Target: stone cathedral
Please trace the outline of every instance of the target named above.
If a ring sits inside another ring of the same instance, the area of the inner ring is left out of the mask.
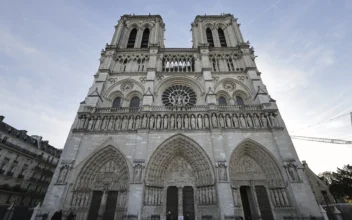
[[[165,48],[164,43],[165,25],[160,15],[123,15],[116,26],[111,42],[101,52],[100,64],[86,98],[80,105],[68,137],[59,163],[45,198],[41,211],[51,213],[61,209],[66,213],[72,210],[77,214],[77,220],[174,220],[178,219],[195,220],[241,219],[246,220],[273,220],[321,217],[320,211],[305,174],[275,101],[270,97],[255,63],[254,49],[243,38],[236,18],[229,14],[197,16],[192,23],[192,48]]]

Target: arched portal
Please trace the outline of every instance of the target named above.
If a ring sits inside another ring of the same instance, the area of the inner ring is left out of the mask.
[[[116,218],[121,219],[126,209],[127,201],[127,195],[129,187],[129,168],[126,160],[122,153],[112,146],[108,146],[93,153],[80,170],[79,174],[73,189],[71,204],[71,208],[77,211],[77,219],[84,219],[93,220],[97,219],[112,220]]]
[[[217,218],[218,209],[217,197],[215,185],[215,178],[213,166],[208,156],[199,144],[184,135],[178,134],[164,141],[155,151],[150,158],[146,171],[143,216],[147,218],[154,214],[158,214],[167,218],[170,217],[174,219],[179,216],[186,216],[190,219],[195,219],[195,216],[211,215]]]
[[[229,171],[235,206],[238,207],[235,214],[244,217],[244,219],[254,219],[261,215],[261,219],[265,219],[269,220],[274,219],[273,207],[276,210],[282,208],[286,209],[291,207],[281,170],[274,156],[267,150],[257,142],[250,140],[245,140],[237,146],[231,156],[230,161]]]

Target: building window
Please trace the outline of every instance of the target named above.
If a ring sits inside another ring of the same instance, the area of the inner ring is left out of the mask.
[[[227,105],[227,103],[226,99],[222,96],[218,98],[218,104],[221,105]]]
[[[134,46],[136,39],[137,34],[137,30],[135,27],[130,33],[128,41],[127,48],[134,48]]]
[[[115,100],[113,102],[112,108],[117,108],[121,107],[121,99],[122,98],[119,97],[115,98]]]
[[[206,32],[207,41],[209,45],[209,47],[214,47],[214,42],[212,32],[209,27],[208,29],[207,27]]]
[[[140,99],[137,97],[133,97],[130,102],[130,107],[135,108],[139,107],[140,103]]]
[[[225,36],[224,31],[220,28],[219,27],[218,32],[219,38],[221,46],[222,47],[227,47],[226,39]]]
[[[237,105],[244,105],[244,101],[243,101],[242,97],[238,96],[236,96],[236,101]]]
[[[141,46],[141,48],[148,48],[149,38],[150,32],[148,28],[146,28],[143,32]]]

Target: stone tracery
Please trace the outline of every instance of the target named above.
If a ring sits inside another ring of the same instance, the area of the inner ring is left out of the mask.
[[[177,135],[167,140],[157,149],[155,151],[150,159],[146,172],[146,184],[152,186],[164,186],[165,175],[167,171],[168,165],[171,161],[177,157],[181,157],[191,166],[193,171],[195,175],[195,185],[197,186],[214,185],[214,176],[213,169],[210,162],[208,157],[198,144],[186,137],[182,135]]]
[[[283,178],[280,169],[277,164],[273,156],[272,156],[258,144],[253,141],[248,140],[241,143],[234,151],[231,157],[230,162],[230,178],[233,185],[238,185],[237,181],[241,180],[240,176],[252,174],[260,180],[266,179],[265,180],[269,186],[283,186],[284,184]]]

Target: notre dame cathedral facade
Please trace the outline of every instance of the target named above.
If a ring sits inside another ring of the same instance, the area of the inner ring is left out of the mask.
[[[52,212],[61,209],[66,213],[71,210],[77,213],[77,220],[154,219],[185,219],[189,220],[214,219],[278,220],[299,217],[321,217],[320,211],[275,101],[269,96],[255,63],[254,49],[242,37],[236,18],[229,14],[197,16],[191,25],[193,42],[192,48],[164,48],[164,37],[165,25],[160,15],[123,15],[118,23],[111,41],[101,52],[100,65],[87,96],[80,105],[57,168],[42,207],[42,212]]]

